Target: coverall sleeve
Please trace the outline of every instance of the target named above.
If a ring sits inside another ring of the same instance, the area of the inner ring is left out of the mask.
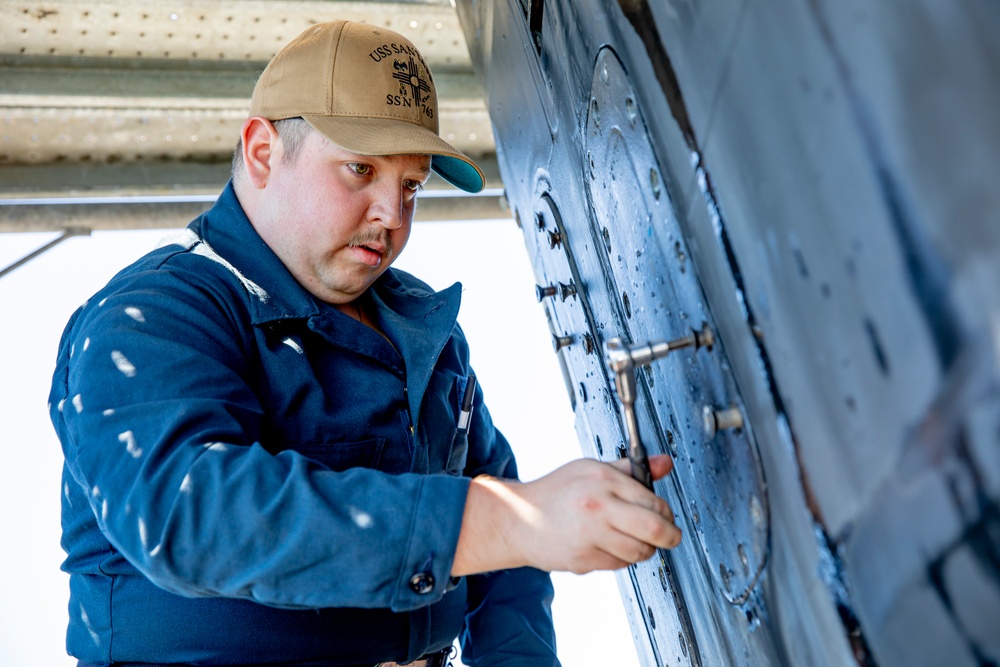
[[[335,472],[294,452],[270,453],[261,445],[264,411],[250,384],[253,335],[248,315],[235,306],[234,294],[220,294],[219,280],[197,277],[215,270],[213,262],[201,261],[196,272],[156,266],[120,277],[75,315],[63,339],[51,396],[51,412],[72,476],[85,492],[103,535],[144,575],[163,589],[183,595],[241,598],[283,608],[364,607],[406,611],[436,602],[445,594],[444,584],[417,591],[412,578],[448,582],[468,486],[468,478],[411,474],[391,475],[367,468]]]
[[[463,662],[473,667],[559,667],[551,609],[554,592],[549,573],[533,568],[525,567],[481,574],[468,577],[468,608],[465,627],[460,638]],[[477,388],[476,405],[470,430],[470,456],[466,474],[472,477],[482,474],[511,479],[517,479],[516,462],[508,442],[494,426],[482,400],[482,392]]]

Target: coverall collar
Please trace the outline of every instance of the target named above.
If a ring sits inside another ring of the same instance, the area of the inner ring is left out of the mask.
[[[318,304],[316,298],[298,283],[278,257],[256,232],[241,206],[230,180],[213,207],[200,218],[200,237],[260,291],[249,299],[251,322],[258,327],[286,320],[309,320],[310,327],[335,344],[373,358],[405,374],[414,422],[418,423],[420,402],[429,382],[434,365],[456,324],[461,298],[461,283],[456,283],[443,291],[435,292],[412,279],[402,281],[400,273],[390,267],[375,282],[366,294],[373,306],[378,323],[402,358],[404,368],[399,368],[398,357],[385,349],[384,341],[373,330],[356,328],[352,319],[344,327],[336,324],[338,318],[329,316],[332,308]]]

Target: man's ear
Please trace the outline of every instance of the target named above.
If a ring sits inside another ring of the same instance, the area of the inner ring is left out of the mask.
[[[277,131],[271,121],[259,116],[253,116],[244,121],[241,130],[242,145],[244,168],[250,184],[257,189],[262,189],[266,186],[276,154],[278,139]]]

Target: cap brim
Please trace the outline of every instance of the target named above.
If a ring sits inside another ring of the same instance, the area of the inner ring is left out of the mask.
[[[434,132],[422,126],[403,121],[382,118],[303,115],[304,119],[319,132],[344,149],[362,155],[431,155],[431,169],[448,182],[467,192],[476,193],[485,188],[485,176],[477,164],[441,138]]]

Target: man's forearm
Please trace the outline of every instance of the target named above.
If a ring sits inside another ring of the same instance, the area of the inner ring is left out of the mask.
[[[514,535],[516,524],[516,508],[520,507],[528,519],[534,510],[517,497],[516,487],[521,482],[500,480],[490,476],[483,475],[473,479],[469,486],[459,539],[452,568],[452,576],[461,576],[524,566],[528,564],[517,547],[518,537]]]

